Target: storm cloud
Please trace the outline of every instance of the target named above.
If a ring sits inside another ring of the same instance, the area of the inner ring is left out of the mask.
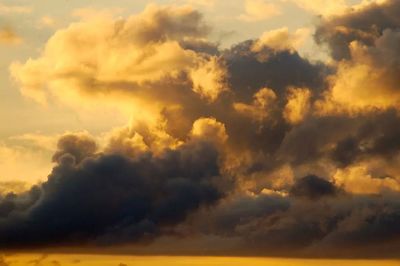
[[[185,244],[199,237],[222,240],[210,252],[225,254],[326,257],[395,257],[400,241],[400,151],[399,82],[400,42],[399,1],[390,0],[363,4],[319,20],[314,37],[320,46],[328,46],[332,61],[324,62],[309,59],[296,50],[297,35],[284,28],[266,32],[258,38],[241,42],[224,49],[208,39],[211,29],[198,11],[188,7],[162,7],[150,4],[142,13],[121,19],[100,16],[97,20],[82,20],[64,29],[56,31],[37,58],[11,64],[10,70],[23,95],[43,103],[51,100],[75,108],[111,105],[131,115],[130,123],[95,138],[88,133],[66,134],[60,138],[52,159],[55,165],[47,180],[24,192],[3,192],[0,199],[0,247],[5,248],[19,248],[23,247],[138,244],[157,251],[164,239],[173,239],[175,253],[184,250]]]
[[[131,158],[118,154],[87,154],[82,157],[86,147],[93,143],[88,139],[82,140],[79,136],[67,135],[59,141],[59,148],[65,148],[47,181],[22,195],[7,194],[1,201],[0,207],[1,215],[0,231],[2,236],[0,242],[1,246],[9,248],[23,246],[46,245],[77,243],[84,241],[97,241],[101,243],[150,239],[163,233],[163,230],[184,220],[189,213],[204,206],[215,204],[224,194],[220,182],[221,177],[218,165],[218,153],[213,146],[206,142],[194,142],[183,146],[177,150],[166,151],[161,155],[156,157],[151,153],[144,153],[136,158]]]

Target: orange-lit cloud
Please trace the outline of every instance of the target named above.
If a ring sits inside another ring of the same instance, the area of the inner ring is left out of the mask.
[[[91,15],[65,29],[57,31],[47,43],[42,55],[36,59],[29,59],[26,63],[14,62],[10,68],[12,76],[21,86],[21,93],[44,104],[52,96],[60,101],[79,108],[84,102],[86,106],[99,106],[91,100],[96,99],[106,104],[127,110],[131,113],[137,114],[138,110],[148,116],[164,107],[166,103],[179,103],[178,94],[196,92],[198,96],[206,101],[215,101],[221,92],[226,90],[224,65],[220,63],[217,57],[196,51],[196,47],[189,49],[184,47],[201,44],[208,31],[208,27],[202,21],[200,13],[188,7],[161,7],[150,4],[143,13],[123,20],[114,19],[111,15],[92,11]],[[182,88],[175,84],[186,84],[187,88]]]
[[[290,123],[294,124],[302,122],[303,120],[310,110],[310,102],[311,92],[307,89],[293,88],[288,89],[288,101],[285,107],[284,114],[285,119]]]
[[[277,97],[274,91],[268,88],[261,88],[253,97],[253,102],[251,105],[243,103],[234,103],[234,109],[241,114],[257,121],[261,121],[268,118],[270,112],[274,112],[274,104]]]
[[[282,28],[266,32],[260,37],[253,47],[254,52],[258,52],[267,47],[277,51],[292,50],[298,50],[304,42],[309,35],[310,34],[310,30],[306,28],[299,29],[294,33],[289,32],[287,27]]]
[[[122,9],[97,10],[89,7],[73,11],[75,22],[55,31],[35,58],[13,62],[10,67],[11,76],[23,95],[40,103],[66,105],[78,116],[88,116],[93,120],[105,120],[105,112],[122,121],[118,127],[95,133],[85,132],[59,134],[55,137],[27,134],[9,138],[0,148],[1,163],[8,180],[0,184],[0,206],[8,206],[0,209],[0,246],[6,248],[71,247],[75,248],[104,246],[134,245],[140,252],[178,254],[203,252],[206,245],[208,253],[222,255],[361,257],[367,256],[394,257],[399,246],[399,200],[400,124],[398,87],[400,24],[392,11],[399,7],[398,1],[369,2],[350,9],[343,0],[333,3],[294,1],[298,6],[316,13],[322,13],[313,35],[311,27],[290,31],[288,26],[265,32],[258,37],[223,48],[211,40],[212,30],[201,13],[190,6],[168,6],[148,5],[142,13],[127,16]],[[280,14],[282,10],[271,1],[244,1],[245,12],[238,18],[247,22],[261,21]],[[312,35],[320,46],[328,49],[330,59],[325,62],[315,61],[298,52]],[[27,187],[11,182],[18,174],[26,175],[30,181],[42,178],[35,186]],[[36,167],[40,151],[48,157],[46,168]],[[213,0],[196,3],[212,9]]]

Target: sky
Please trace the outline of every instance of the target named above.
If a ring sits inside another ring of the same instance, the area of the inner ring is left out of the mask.
[[[400,244],[400,92],[400,35],[400,0],[326,1],[312,0],[196,0],[156,1],[0,0],[0,250],[8,254],[42,251],[46,254],[81,254],[197,256],[231,256],[325,259],[363,259],[361,263],[398,259]],[[6,255],[0,265],[19,265],[11,255]],[[73,263],[66,258],[64,262],[45,260],[52,265]]]

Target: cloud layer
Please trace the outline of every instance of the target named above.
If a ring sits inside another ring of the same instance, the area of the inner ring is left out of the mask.
[[[400,30],[397,16],[399,1],[387,0],[343,9],[339,12],[319,20],[314,37],[319,44],[329,48],[332,59],[330,63],[314,62],[302,56],[296,51],[309,33],[305,28],[292,33],[286,28],[266,32],[259,38],[238,43],[226,50],[207,40],[211,29],[204,21],[200,13],[188,7],[170,7],[151,5],[139,14],[117,19],[110,14],[96,13],[57,31],[48,41],[41,55],[25,62],[14,62],[10,68],[12,77],[17,81],[23,94],[42,103],[53,101],[71,106],[78,112],[84,106],[112,105],[127,111],[132,117],[130,123],[107,134],[100,144],[87,134],[68,134],[60,139],[53,160],[55,165],[47,180],[24,193],[4,193],[0,201],[0,244],[3,248],[18,247],[89,245],[146,243],[149,250],[168,250],[162,239],[172,239],[176,253],[196,237],[222,240],[207,250],[230,254],[295,256],[396,257],[400,239],[400,183],[398,134],[400,129],[398,86]],[[299,6],[308,7],[308,1],[298,1]]]

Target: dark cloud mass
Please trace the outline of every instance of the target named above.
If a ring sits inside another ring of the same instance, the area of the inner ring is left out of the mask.
[[[133,241],[153,237],[163,233],[163,229],[183,221],[187,214],[201,207],[213,204],[221,198],[224,192],[219,187],[220,172],[217,164],[218,153],[209,143],[203,142],[188,144],[175,151],[165,151],[159,158],[150,153],[145,153],[136,158],[128,158],[122,155],[112,154],[86,154],[85,158],[80,157],[86,151],[85,141],[76,136],[67,135],[59,141],[59,147],[66,150],[59,150],[56,154],[64,153],[49,176],[48,181],[22,195],[7,194],[1,201],[0,245],[7,248],[23,246],[47,245],[77,243],[84,241],[98,241],[102,243],[124,241]],[[77,152],[80,146],[84,151]],[[86,139],[86,143],[93,142]],[[77,155],[82,161],[76,159]]]
[[[328,47],[334,60],[329,64],[309,60],[286,44],[280,50],[267,43],[261,48],[253,48],[261,40],[247,40],[224,49],[206,39],[210,29],[203,21],[200,13],[191,9],[150,7],[142,14],[125,20],[108,22],[103,25],[108,31],[97,33],[96,40],[88,43],[101,52],[82,58],[70,36],[86,35],[90,29],[98,27],[97,21],[78,23],[51,37],[45,52],[38,60],[32,59],[24,65],[14,65],[11,70],[27,95],[40,92],[60,98],[63,91],[72,90],[83,103],[88,98],[95,100],[101,95],[122,105],[131,100],[139,108],[151,108],[153,122],[148,122],[139,115],[133,123],[110,133],[100,145],[88,134],[67,134],[60,139],[53,160],[55,165],[47,180],[22,193],[12,192],[12,187],[0,190],[0,248],[53,247],[89,245],[142,244],[155,253],[177,253],[200,235],[206,239],[220,239],[219,243],[192,252],[235,255],[332,257],[399,257],[400,239],[400,137],[399,95],[400,0],[388,0],[381,3],[371,2],[340,14],[320,19],[314,36],[319,45]],[[45,68],[63,60],[71,53],[72,60],[66,69]],[[33,70],[36,64],[44,68],[45,74]],[[31,73],[43,74],[39,83]],[[108,66],[116,60],[122,64]],[[45,81],[57,77],[56,82]],[[162,241],[173,239],[167,245]]]
[[[267,87],[273,88],[278,95],[284,95],[286,88],[290,86],[311,88],[317,92],[324,88],[324,78],[330,69],[321,63],[313,64],[306,59],[301,57],[297,52],[288,50],[276,51],[268,47],[256,52],[251,49],[254,44],[254,41],[249,40],[233,46],[232,48],[225,52],[224,57],[227,62],[228,68],[230,74],[229,81],[232,88],[239,99],[250,101],[253,94],[257,92],[260,88]]]
[[[318,199],[325,196],[335,196],[338,191],[336,187],[330,182],[316,176],[312,175],[308,175],[298,180],[293,186],[290,191],[290,194],[295,197],[301,197],[308,198],[312,200],[314,199]]]
[[[340,189],[317,177],[304,177],[297,186],[313,186],[313,188],[303,189],[301,198],[297,196],[291,197],[279,195],[261,195],[256,197],[238,198],[233,201],[222,204],[211,213],[211,218],[199,227],[209,233],[220,234],[233,241],[240,239],[236,247],[237,254],[248,255],[263,255],[267,254],[279,256],[283,255],[321,257],[327,256],[364,257],[396,256],[395,251],[400,245],[398,239],[400,232],[400,228],[398,224],[400,204],[398,200],[388,197],[373,197],[339,194],[332,194],[334,190],[338,191]],[[310,182],[320,182],[325,185],[319,184],[320,188]],[[315,193],[319,193],[320,198],[315,198]],[[376,253],[378,249],[380,254]]]

